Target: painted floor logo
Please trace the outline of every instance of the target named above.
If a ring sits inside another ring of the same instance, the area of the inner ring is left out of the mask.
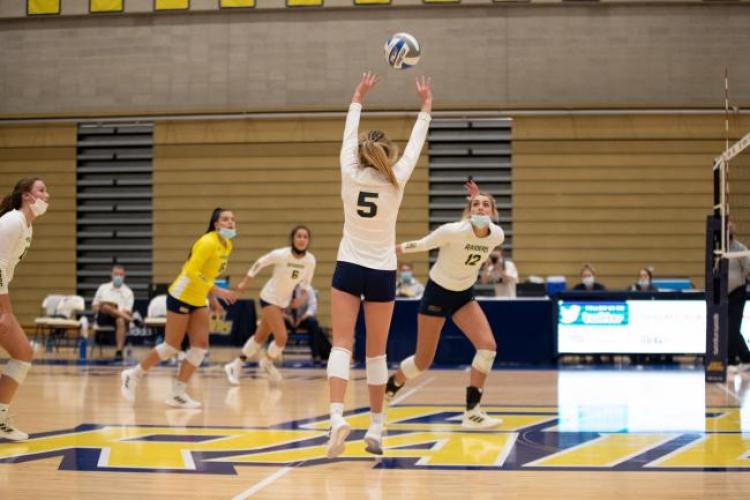
[[[473,432],[460,428],[462,407],[404,405],[387,409],[387,436],[384,440],[385,456],[377,462],[364,450],[363,439],[370,414],[361,409],[346,415],[354,430],[339,461],[370,460],[376,467],[395,468],[499,470],[525,470],[736,471],[750,471],[750,434],[742,434],[740,409],[734,408],[707,408],[704,432],[572,432],[559,429],[558,408],[499,406],[485,408],[490,414],[503,418],[502,426],[491,431]],[[85,424],[74,429],[35,435],[24,443],[0,443],[0,467],[61,456],[60,469],[77,471],[178,472],[209,474],[236,474],[235,467],[245,465],[286,465],[313,466],[324,463],[328,424],[327,418],[316,418],[265,428],[130,426]]]

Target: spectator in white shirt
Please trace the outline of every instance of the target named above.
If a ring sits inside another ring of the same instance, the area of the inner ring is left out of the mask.
[[[314,365],[319,366],[328,360],[331,348],[330,342],[320,325],[317,316],[318,303],[317,292],[312,286],[306,283],[300,283],[294,291],[294,295],[289,306],[285,310],[285,319],[292,334],[299,330],[303,330],[308,332],[310,336],[310,346]]]
[[[396,297],[413,298],[420,299],[424,292],[424,287],[413,275],[413,266],[409,263],[402,263],[399,269],[399,277],[397,282]]]
[[[495,284],[495,297],[503,297],[516,298],[516,286],[519,280],[518,271],[514,263],[510,260],[503,257],[503,251],[502,247],[497,247],[492,252],[489,260],[480,272],[479,277],[480,284]]]
[[[92,303],[92,308],[96,316],[96,325],[103,327],[115,327],[116,348],[115,361],[122,361],[123,357],[122,353],[125,343],[126,334],[129,324],[133,319],[134,294],[130,288],[124,284],[125,276],[125,268],[121,265],[115,265],[112,269],[112,280],[101,285],[98,289]]]

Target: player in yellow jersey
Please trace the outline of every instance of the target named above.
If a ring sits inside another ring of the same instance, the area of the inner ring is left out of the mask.
[[[190,348],[173,384],[172,393],[165,403],[173,407],[195,409],[202,405],[187,395],[186,386],[191,376],[204,359],[208,348],[209,326],[208,304],[215,310],[222,308],[217,297],[232,305],[237,299],[233,292],[215,286],[214,281],[226,269],[228,258],[232,250],[231,240],[237,235],[234,214],[229,210],[218,208],[213,211],[207,232],[193,244],[190,254],[180,274],[170,287],[167,302],[167,317],[164,342],[156,346],[144,360],[133,368],[124,370],[121,375],[121,393],[126,400],[134,403],[136,385],[145,372],[162,360],[170,359],[176,354],[187,330],[190,342]]]

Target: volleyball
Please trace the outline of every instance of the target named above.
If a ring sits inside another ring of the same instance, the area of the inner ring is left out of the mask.
[[[386,60],[390,66],[396,69],[407,69],[417,64],[420,58],[421,52],[421,48],[419,43],[414,36],[407,33],[396,33],[387,40],[384,48]]]

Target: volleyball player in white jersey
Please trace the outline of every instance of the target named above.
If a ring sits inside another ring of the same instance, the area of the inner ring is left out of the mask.
[[[480,267],[489,257],[492,250],[504,241],[504,233],[500,227],[492,223],[490,219],[497,216],[495,201],[490,194],[479,193],[477,189],[471,196],[461,221],[443,225],[422,239],[403,243],[397,249],[397,253],[413,253],[439,248],[437,261],[430,270],[429,278],[419,309],[416,353],[401,362],[399,370],[389,378],[386,388],[386,398],[391,399],[405,383],[428,369],[434,358],[441,330],[448,315],[466,335],[477,351],[472,363],[469,386],[466,391],[466,407],[461,426],[471,429],[483,429],[498,426],[503,421],[489,416],[481,410],[480,403],[487,376],[491,370],[496,353],[496,344],[492,331],[484,313],[474,298],[473,289]]]
[[[9,406],[17,390],[23,383],[30,368],[33,352],[27,337],[20,325],[13,312],[8,286],[13,278],[15,268],[29,250],[32,239],[32,222],[46,212],[50,196],[43,181],[35,177],[26,177],[17,182],[12,192],[0,201],[0,345],[9,355],[10,359],[5,365],[0,381],[0,440],[20,441],[28,439],[28,435],[13,426],[9,416]]]
[[[258,259],[249,270],[245,278],[238,284],[237,289],[242,292],[247,288],[250,279],[254,278],[264,267],[273,266],[272,276],[261,290],[260,299],[262,314],[260,325],[255,334],[248,339],[242,349],[241,355],[224,367],[229,383],[233,385],[239,385],[239,376],[243,362],[259,353],[269,334],[273,333],[274,341],[270,344],[265,356],[261,357],[259,364],[273,382],[281,381],[281,375],[273,363],[280,358],[288,338],[283,312],[291,301],[294,289],[300,283],[312,284],[316,263],[315,257],[308,250],[311,234],[306,226],[300,225],[293,228],[290,237],[290,246],[274,250]]]
[[[364,74],[355,91],[347,115],[340,158],[342,181],[341,195],[343,200],[345,221],[332,283],[331,300],[333,344],[327,367],[330,389],[330,418],[331,426],[327,452],[329,459],[342,454],[351,428],[343,417],[344,401],[349,375],[355,323],[363,299],[367,335],[366,346],[366,373],[372,419],[365,438],[367,452],[382,454],[383,410],[384,387],[388,378],[385,349],[394,303],[396,282],[395,225],[405,186],[417,162],[429,128],[432,94],[429,80],[423,77],[416,79],[416,90],[423,104],[402,157],[397,161],[398,151],[381,130],[371,130],[358,136],[359,124],[363,98],[377,82],[376,76],[369,72]]]

